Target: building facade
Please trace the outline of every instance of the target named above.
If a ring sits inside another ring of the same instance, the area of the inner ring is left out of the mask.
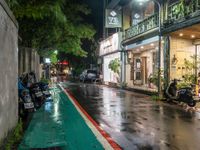
[[[122,12],[122,26],[123,36],[121,44],[123,48],[123,54],[125,55],[124,68],[124,82],[126,82],[128,87],[151,91],[157,91],[158,85],[165,86],[174,78],[183,80],[184,82],[193,83],[197,83],[200,72],[200,65],[199,61],[200,53],[200,33],[200,0],[165,0],[167,1],[156,0],[156,2],[152,0],[145,1],[131,0],[120,0],[116,1],[112,0],[108,4],[107,8],[120,11]],[[161,79],[161,84],[158,84],[158,74]]]
[[[121,80],[121,50],[120,45],[122,38],[122,34],[123,33],[119,32],[117,33],[116,33],[111,36],[100,42],[100,46],[99,55],[101,57],[102,61],[102,68],[103,80],[105,84],[114,83],[119,84]],[[119,72],[114,72],[109,66],[109,64],[114,60],[115,60],[120,63],[119,70]]]
[[[200,26],[200,0],[193,0],[189,1],[185,0],[168,0],[168,2],[164,4],[165,9],[164,13],[163,30],[162,28],[163,37],[165,37],[165,56],[166,60],[165,71],[165,76],[169,81],[175,78],[177,78],[189,83],[197,83],[198,75],[200,71],[199,59],[200,53],[199,42],[200,34],[199,36]]]

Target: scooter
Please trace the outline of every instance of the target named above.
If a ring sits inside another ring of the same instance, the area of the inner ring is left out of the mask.
[[[45,97],[42,92],[40,88],[37,83],[36,84],[32,84],[29,88],[31,96],[34,101],[34,103],[36,107],[36,108],[40,108],[43,103],[44,103],[45,99]]]
[[[49,91],[49,88],[48,83],[40,82],[37,83],[41,90],[43,94],[46,98],[49,98],[51,95]]]
[[[29,72],[31,73],[26,73],[21,76],[21,79],[24,86],[28,89],[29,89],[30,93],[30,95],[34,103],[35,107],[36,108],[40,108],[41,106],[44,102],[45,97],[42,92],[39,86],[36,82],[36,78],[34,72]]]
[[[171,101],[175,100],[173,101],[183,102],[187,104],[188,106],[193,107],[196,105],[196,100],[195,102],[193,95],[194,97],[194,93],[192,87],[186,87],[178,89],[177,88],[177,84],[178,80],[176,79],[174,79],[169,85],[166,89],[165,91],[165,95],[167,99],[167,101]]]
[[[18,113],[19,111],[19,116],[24,117],[28,116],[28,113],[34,112],[35,109],[34,104],[32,100],[30,95],[29,90],[24,87],[20,79],[18,79],[18,87],[19,99],[18,103],[19,101],[19,108]]]

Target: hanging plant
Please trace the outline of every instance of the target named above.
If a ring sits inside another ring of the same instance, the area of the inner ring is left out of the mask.
[[[180,2],[177,6],[177,7],[173,9],[175,9],[175,13],[177,18],[175,19],[179,19],[183,17],[185,13],[185,4],[184,6],[185,0],[180,0]]]

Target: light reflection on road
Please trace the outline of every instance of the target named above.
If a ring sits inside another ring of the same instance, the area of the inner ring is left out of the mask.
[[[105,131],[123,148],[127,150],[141,149],[170,150],[199,150],[200,128],[200,113],[191,112],[187,112],[180,107],[176,105],[172,105],[165,103],[152,101],[148,96],[140,94],[122,90],[110,88],[108,87],[89,84],[82,84],[64,83],[63,85],[67,87],[82,106]]]

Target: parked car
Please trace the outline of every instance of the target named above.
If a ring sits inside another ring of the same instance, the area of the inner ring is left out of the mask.
[[[92,82],[93,81],[97,78],[98,78],[98,75],[96,70],[87,69],[89,70],[84,70],[81,74],[79,78],[81,82],[90,81]]]

